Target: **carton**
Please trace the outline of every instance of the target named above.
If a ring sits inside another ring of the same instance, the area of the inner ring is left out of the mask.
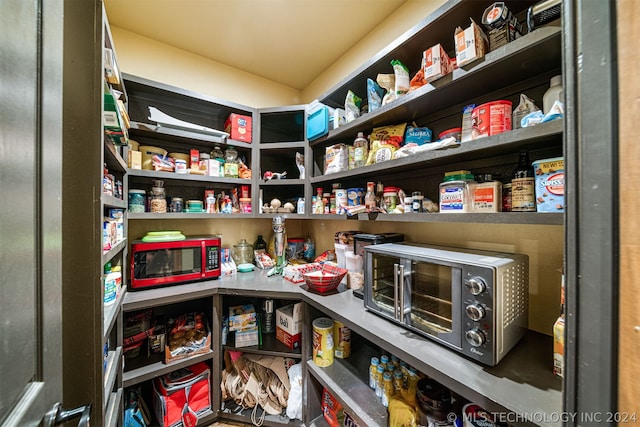
[[[235,332],[235,347],[239,348],[243,347],[254,346],[259,345],[259,333],[257,327],[245,330],[239,330]]]
[[[482,30],[471,18],[471,25],[464,30],[459,27],[457,27],[454,33],[454,38],[456,50],[456,56],[457,66],[461,67],[479,59],[483,58],[488,50],[488,40],[485,33]]]
[[[142,153],[143,152],[130,150],[129,152],[128,150],[128,165],[130,169],[134,169],[141,170],[142,168]]]
[[[559,377],[563,377],[564,369],[564,327],[565,323],[564,316],[560,316],[555,323],[553,327],[553,335],[554,339],[553,346],[554,351],[553,356],[553,373]]]
[[[554,158],[544,159],[533,162],[533,166],[535,177],[535,186],[536,206],[537,212],[563,212],[565,204],[564,193],[565,178],[564,177],[564,160],[561,156]]]
[[[291,349],[300,348],[302,323],[302,302],[292,304],[276,309],[276,339],[277,339]]]
[[[240,331],[251,330],[257,328],[257,319],[255,310],[253,304],[246,304],[248,305],[235,306],[229,307],[229,331]]]
[[[225,132],[230,133],[230,139],[251,143],[252,141],[252,117],[233,113],[229,115],[224,124]]]
[[[425,79],[430,83],[452,72],[453,70],[453,65],[449,57],[440,44],[437,44],[423,52],[424,71]]]

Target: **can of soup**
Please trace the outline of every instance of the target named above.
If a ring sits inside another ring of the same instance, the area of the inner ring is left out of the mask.
[[[313,333],[313,352],[312,350],[313,362],[320,367],[328,367],[334,362],[334,344],[333,337],[334,321],[328,318],[322,317],[312,321]]]

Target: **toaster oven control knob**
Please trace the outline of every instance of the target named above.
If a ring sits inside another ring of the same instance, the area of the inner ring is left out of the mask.
[[[481,305],[477,304],[471,304],[467,306],[466,307],[466,313],[469,318],[474,321],[478,321],[485,317],[485,310]]]
[[[465,284],[469,291],[472,295],[478,295],[483,292],[486,288],[486,284],[484,280],[481,278],[477,277],[473,277],[465,281]]]
[[[486,341],[486,336],[481,330],[477,329],[472,329],[465,332],[465,337],[468,343],[474,347],[478,347],[483,345]]]

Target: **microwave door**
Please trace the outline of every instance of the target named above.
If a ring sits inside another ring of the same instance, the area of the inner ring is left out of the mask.
[[[428,334],[445,343],[461,349],[462,339],[460,332],[461,323],[461,291],[460,287],[462,272],[460,268],[442,263],[432,263],[420,260],[410,259],[405,268],[405,296],[407,308],[406,323],[413,328]]]

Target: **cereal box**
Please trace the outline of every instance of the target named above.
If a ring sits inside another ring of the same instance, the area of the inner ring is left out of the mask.
[[[563,212],[565,206],[564,189],[565,185],[564,162],[563,156],[558,158],[543,159],[533,162],[533,166],[535,175],[535,191],[537,212]]]
[[[224,124],[225,132],[229,133],[231,139],[250,143],[252,142],[252,117],[233,113],[229,115]]]
[[[251,330],[257,328],[257,319],[255,310],[253,304],[246,304],[248,305],[235,306],[229,307],[229,331],[236,331]]]

